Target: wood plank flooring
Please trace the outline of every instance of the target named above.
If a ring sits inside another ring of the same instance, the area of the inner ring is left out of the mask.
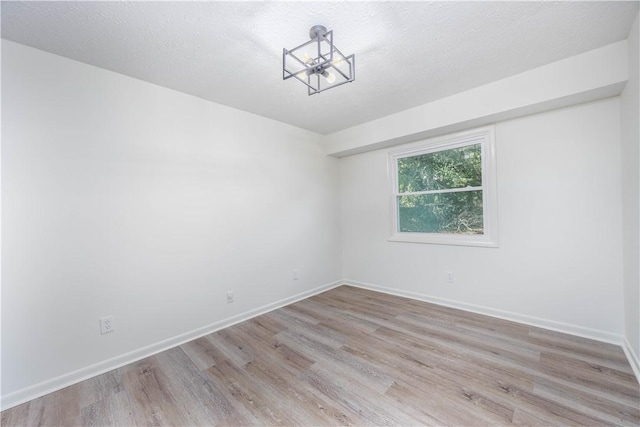
[[[403,298],[342,286],[99,376],[2,412],[2,426],[61,425],[103,426],[166,425],[176,426],[209,425],[286,425],[290,426],[359,425],[440,425],[461,426],[490,425],[537,425],[640,426],[640,388],[620,347]]]

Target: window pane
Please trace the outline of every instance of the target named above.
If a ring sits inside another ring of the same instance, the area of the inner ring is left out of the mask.
[[[399,232],[405,232],[445,233],[458,234],[483,234],[483,209],[482,190],[456,192],[421,195],[398,196]]]
[[[398,159],[398,193],[424,191],[481,186],[482,180],[481,144],[473,145]]]

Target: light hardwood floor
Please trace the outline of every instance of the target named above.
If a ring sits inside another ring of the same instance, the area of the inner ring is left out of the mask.
[[[440,425],[461,426],[484,425],[640,425],[640,389],[620,347],[501,320],[352,287],[342,286],[67,388],[2,412],[2,426],[31,425],[116,425],[120,426],[147,425]]]

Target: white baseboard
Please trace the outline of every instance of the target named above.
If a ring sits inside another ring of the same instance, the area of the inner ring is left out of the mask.
[[[633,349],[630,343],[626,337],[624,337],[622,347],[629,362],[640,385],[640,359],[636,353]]]
[[[619,335],[604,331],[556,321],[491,308],[433,296],[390,288],[352,280],[345,280],[343,284],[361,288],[427,302],[439,305],[480,314],[559,332],[591,339],[621,346],[638,382],[640,383],[640,359],[625,336]]]
[[[0,410],[5,410],[58,390],[180,345],[208,334],[263,314],[342,285],[347,285],[427,302],[525,324],[614,344],[621,345],[638,380],[640,383],[640,361],[627,339],[623,336],[603,331],[565,323],[491,308],[433,296],[390,288],[352,280],[340,280],[298,294],[219,321],[168,339],[83,368],[0,397]]]
[[[344,281],[336,281],[257,308],[213,323],[159,342],[74,371],[42,382],[11,393],[6,395],[2,395],[0,399],[0,410],[5,410],[66,387],[145,358],[193,340],[216,331],[233,325],[263,314],[342,285]]]
[[[542,318],[535,317],[468,303],[433,296],[425,294],[418,293],[389,288],[362,282],[345,279],[344,284],[389,294],[413,299],[448,307],[502,319],[550,330],[591,339],[599,341],[618,345],[622,345],[623,337],[619,335],[608,332]]]

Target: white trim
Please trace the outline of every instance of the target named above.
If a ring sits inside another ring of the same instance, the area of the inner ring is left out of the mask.
[[[572,324],[520,314],[516,313],[468,303],[433,296],[424,294],[384,287],[368,283],[350,280],[346,279],[343,284],[370,290],[413,299],[438,305],[462,310],[537,327],[617,345],[622,345],[623,340],[623,336],[605,331],[594,329]]]
[[[77,383],[161,352],[180,345],[216,331],[233,325],[293,303],[334,288],[343,284],[343,281],[339,280],[248,311],[213,323],[173,337],[80,369],[59,376],[22,389],[0,397],[0,410],[5,410],[18,405]]]
[[[623,342],[622,347],[635,375],[638,382],[640,385],[640,359],[633,349],[631,345],[626,336],[623,338]]]
[[[42,382],[0,397],[0,410],[5,410],[85,380],[145,358],[219,330],[337,287],[343,285],[353,286],[374,291],[418,300],[511,321],[614,344],[621,346],[640,384],[640,360],[625,337],[607,332],[570,324],[515,313],[438,297],[395,289],[352,280],[339,280],[228,318],[194,330],[133,351]]]
[[[495,127],[493,125],[439,137],[428,139],[407,145],[402,148],[388,151],[388,169],[390,190],[391,220],[389,241],[400,242],[472,246],[481,247],[499,247],[498,228],[497,183],[495,139]],[[475,190],[481,189],[483,193],[483,222],[484,234],[478,235],[411,232],[398,232],[399,224],[397,201],[397,196],[457,192]],[[405,193],[398,193],[397,165],[398,159],[434,152],[462,147],[476,144],[480,144],[482,152],[482,187],[451,189],[436,191],[424,191]]]
[[[496,248],[498,247],[498,243],[494,241],[488,241],[485,235],[457,234],[433,233],[405,232],[396,232],[390,236],[387,240],[391,242],[398,242],[426,244],[452,245]]]
[[[466,186],[468,187],[455,188],[451,188],[438,190],[418,191],[414,192],[398,193],[394,194],[397,196],[412,195],[412,196],[421,195],[440,194],[461,192],[478,191],[483,191],[485,187],[479,186],[481,187],[476,187]]]

